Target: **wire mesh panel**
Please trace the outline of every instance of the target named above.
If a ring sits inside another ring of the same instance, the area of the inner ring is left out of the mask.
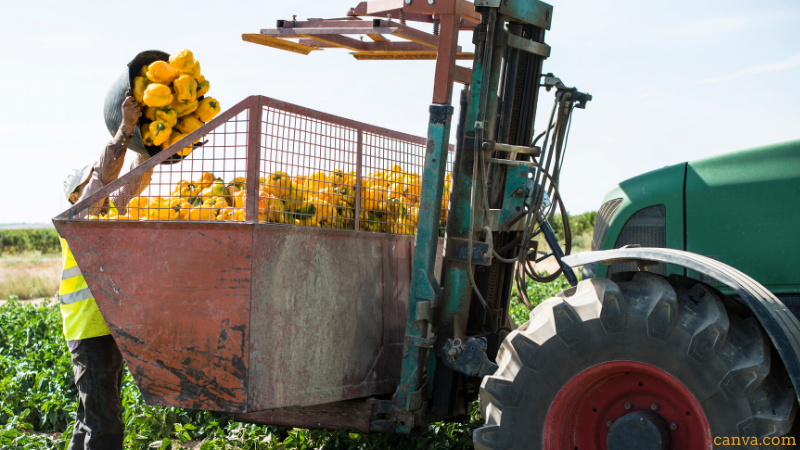
[[[78,213],[75,219],[99,220],[178,221],[244,221],[244,194],[246,178],[249,110],[243,109],[215,128],[208,126],[203,135],[194,145],[181,149],[171,147],[163,151],[168,154],[183,153],[188,155],[178,163],[155,165],[148,171],[135,170],[123,177],[125,183]]]
[[[192,133],[191,139],[197,139],[191,147],[186,134],[151,160],[87,198],[66,214],[70,219],[88,220],[188,221],[211,222],[254,222],[415,235],[421,191],[426,139],[357,122],[264,97],[250,97]],[[453,154],[448,151],[447,171],[442,206],[441,235],[446,222]],[[176,154],[185,155],[184,159],[174,164],[157,164],[164,161],[170,162]],[[257,199],[257,208],[248,209],[247,198]]]
[[[421,175],[424,162],[423,156],[424,144],[412,142],[367,132],[364,136],[364,159],[361,220],[362,230],[388,232],[402,234],[414,234],[416,230],[416,222],[421,191]]]
[[[259,188],[259,221],[296,225],[415,235],[422,182],[421,175],[424,162],[425,139],[371,126],[283,103],[266,100],[268,104],[263,107],[261,129],[261,164],[262,184]],[[443,197],[442,234],[447,215],[452,157],[449,151],[446,186]]]
[[[263,182],[259,189],[259,221],[276,223],[347,229],[354,229],[355,223],[356,197],[355,192],[358,165],[359,131],[354,128],[327,120],[269,105],[263,107],[261,129],[261,170]]]

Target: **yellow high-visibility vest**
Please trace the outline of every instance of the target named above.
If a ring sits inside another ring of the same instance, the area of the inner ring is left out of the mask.
[[[63,267],[59,293],[64,335],[68,341],[77,340],[109,335],[110,331],[80,270],[71,252],[65,239],[61,238]]]

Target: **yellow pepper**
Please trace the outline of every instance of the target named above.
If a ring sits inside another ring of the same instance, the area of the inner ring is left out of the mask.
[[[160,120],[156,120],[149,124],[149,129],[154,146],[155,145],[161,145],[169,139],[172,132],[172,127],[164,121]]]
[[[173,128],[177,123],[178,116],[176,110],[168,106],[160,108],[156,111],[155,116],[156,120],[162,120],[167,123]]]
[[[266,190],[261,190],[259,198],[259,221],[263,222],[284,223],[288,223],[288,218],[284,210],[284,205],[281,200],[267,194]]]
[[[155,117],[155,112],[158,108],[159,107],[154,107],[146,106],[143,111],[143,116],[151,121],[156,120]]]
[[[146,77],[147,76],[148,66],[149,65],[145,65],[141,67],[139,74],[139,76],[144,77]]]
[[[207,200],[210,198],[222,198],[226,194],[225,187],[224,183],[220,180],[214,180],[210,186],[206,188],[201,191],[201,196],[205,202]]]
[[[171,134],[169,139],[165,142],[160,145],[164,151],[185,137],[186,135],[174,130],[173,130]],[[185,156],[191,153],[193,149],[191,145],[190,145],[176,153],[179,155]]]
[[[203,126],[203,123],[193,115],[189,115],[181,118],[177,123],[176,127],[181,133],[188,134]]]
[[[246,177],[236,177],[228,183],[225,189],[226,194],[225,199],[227,204],[231,206],[235,206],[234,201],[234,196],[239,192],[245,192],[246,186]],[[262,187],[261,190],[266,189]]]
[[[204,95],[208,92],[210,88],[210,84],[208,80],[202,75],[201,75],[196,78],[197,86],[197,94],[196,94],[198,98]]]
[[[147,77],[151,82],[168,85],[174,81],[178,74],[166,61],[155,61],[148,66]]]
[[[322,189],[327,187],[327,177],[325,173],[321,172],[316,172],[311,175],[305,179],[303,186],[306,191],[308,195],[316,196],[318,192]]]
[[[219,210],[225,207],[224,200],[220,197],[215,197],[207,200],[199,207],[191,209],[189,216],[189,220],[211,220],[215,219]]]
[[[174,69],[179,71],[188,69],[194,65],[194,58],[193,53],[187,49],[183,49],[170,55],[169,60],[169,65]]]
[[[135,197],[129,201],[127,215],[133,220],[138,220],[142,216],[146,216],[149,203],[149,199],[146,197]]]
[[[314,216],[312,220],[314,225],[320,225],[324,227],[333,228],[338,224],[339,216],[335,207],[329,203],[324,201],[319,201],[316,205]]]
[[[198,109],[199,104],[197,100],[193,100],[187,103],[180,100],[176,97],[172,102],[170,106],[176,110],[178,117],[182,117],[190,114],[194,112]]]
[[[193,206],[191,203],[183,201],[180,206],[179,216],[180,220],[188,220],[191,210]]]
[[[286,172],[277,171],[273,174],[269,175],[267,182],[267,188],[268,194],[274,197],[282,199],[288,197],[291,188],[292,180]]]
[[[404,173],[402,167],[396,164],[395,164],[389,168],[388,171],[395,173],[399,173],[400,174]]]
[[[146,118],[152,121],[158,120],[162,120],[167,123],[173,128],[177,123],[177,112],[176,110],[168,106],[164,107],[146,107],[144,114]]]
[[[346,178],[345,175],[341,169],[335,169],[328,174],[327,181],[330,183],[331,187],[336,187],[344,182]]]
[[[143,94],[143,100],[145,105],[153,107],[160,107],[170,105],[173,101],[173,96],[170,89],[167,85],[157,83],[153,83],[148,85]]]
[[[196,81],[190,75],[182,75],[174,81],[173,85],[178,100],[182,101],[185,105],[196,99]]]
[[[404,193],[404,186],[400,183],[395,183],[389,186],[387,193],[387,198],[391,199],[395,199],[404,198],[403,191]]]
[[[361,190],[367,195],[362,195],[362,208],[366,210],[378,211],[385,198],[386,198],[387,192],[386,188],[381,186],[377,186],[379,187],[374,187],[367,190]]]
[[[175,198],[180,198],[182,203],[190,203],[195,203],[199,204],[203,202],[196,201],[200,192],[200,189],[190,182],[182,180],[176,186],[171,194]]]
[[[234,218],[233,216],[234,221],[241,222],[245,221],[244,220],[244,209],[236,208],[235,207]]]
[[[211,97],[206,97],[200,102],[195,114],[201,121],[206,122],[210,121],[212,119],[220,112],[221,108],[218,101]]]
[[[206,172],[202,174],[201,178],[194,183],[201,190],[208,188],[217,178],[214,174],[209,172]]]
[[[236,208],[243,209],[245,206],[245,200],[246,191],[243,190],[238,192],[234,195],[234,207]]]
[[[220,221],[233,221],[234,219],[234,212],[235,212],[234,208],[228,207],[223,207],[219,212],[215,220]]]
[[[191,209],[188,216],[188,220],[211,220],[213,212],[215,212],[212,206],[204,204],[199,207]]]
[[[141,76],[136,76],[134,80],[132,91],[133,96],[140,105],[144,105],[144,94],[147,87],[151,82],[148,78]]]
[[[153,136],[150,132],[150,128],[149,123],[147,126],[143,126],[142,129],[142,142],[144,142],[144,145],[150,146],[157,145],[153,143]]]
[[[282,191],[287,195],[283,199],[287,207],[287,210],[293,211],[293,212],[305,207],[308,200],[308,196],[306,191],[303,186],[302,186],[290,181],[290,186],[288,191]]]
[[[414,204],[418,204],[420,200],[421,188],[421,178],[417,173],[413,173],[407,177],[403,189],[404,196],[408,199]]]
[[[199,62],[195,60],[191,66],[187,66],[187,68],[179,71],[180,75],[187,75],[193,78],[197,78],[200,74],[201,69]]]
[[[171,210],[169,204],[169,200],[159,197],[154,197],[149,200],[148,206],[148,212],[147,216],[149,220],[169,220]]]

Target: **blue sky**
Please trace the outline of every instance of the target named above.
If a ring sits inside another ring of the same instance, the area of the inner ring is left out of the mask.
[[[0,76],[5,108],[0,108],[0,188],[13,200],[0,210],[0,222],[46,222],[67,206],[60,189],[68,169],[94,161],[110,138],[102,119],[102,105],[106,90],[135,54],[146,49],[192,49],[212,86],[210,92],[226,109],[251,94],[260,94],[349,118],[418,135],[424,135],[432,90],[433,62],[357,62],[344,51],[315,52],[305,57],[240,41],[240,35],[275,26],[275,19],[342,16],[356,2],[263,0],[250,2],[171,1],[157,4],[121,2],[50,2],[32,1],[5,4],[0,34],[3,65]],[[655,168],[734,150],[800,138],[800,3],[796,1],[664,1],[601,0],[595,1],[554,1],[553,27],[545,39],[553,49],[544,70],[595,96],[588,108],[576,112],[561,184],[565,204],[573,214],[597,209],[606,191],[617,182]],[[540,130],[553,95],[543,92],[537,124]],[[468,49],[470,36],[463,36],[463,45]]]

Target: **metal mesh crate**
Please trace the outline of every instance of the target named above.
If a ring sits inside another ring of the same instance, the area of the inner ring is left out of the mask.
[[[263,97],[250,97],[54,219],[57,230],[67,241],[103,315],[146,401],[151,404],[244,413],[324,404],[394,392],[399,379],[414,245],[413,225],[402,224],[403,209],[392,210],[371,196],[388,187],[375,181],[386,180],[386,168],[406,199],[419,194],[411,174],[420,173],[425,139],[375,127]],[[203,144],[178,164],[159,164],[199,139]],[[404,217],[411,217],[412,204],[407,204]]]
[[[406,234],[415,234],[425,139],[323,113],[265,97],[253,97],[240,103],[122,178],[67,212],[69,219],[114,221],[125,220],[153,221],[256,222]],[[169,165],[158,164],[176,153],[192,151],[180,163]],[[449,180],[442,201],[442,233],[447,214]],[[452,164],[452,151],[448,160],[448,181]],[[204,144],[191,151],[191,141]],[[249,210],[247,205],[250,198],[257,200]]]

